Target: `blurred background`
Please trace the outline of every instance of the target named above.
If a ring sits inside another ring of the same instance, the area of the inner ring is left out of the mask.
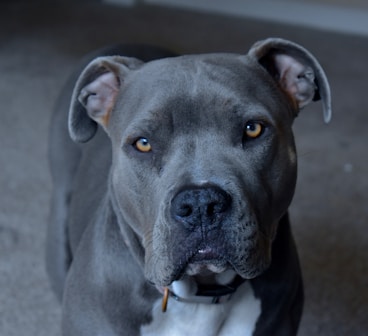
[[[84,0],[54,1],[8,1],[0,0],[0,271],[0,336],[60,336],[60,306],[50,289],[44,267],[44,243],[48,217],[50,193],[52,188],[47,159],[49,121],[57,96],[69,75],[84,54],[106,45],[119,42],[154,44],[171,48],[179,53],[228,52],[245,53],[255,41],[269,37],[282,37],[298,43],[310,50],[322,64],[330,81],[333,98],[333,118],[330,124],[324,125],[320,103],[313,104],[301,112],[294,125],[295,136],[299,155],[299,177],[294,201],[290,209],[293,228],[299,251],[305,280],[306,304],[299,335],[306,336],[368,335],[367,307],[368,303],[368,158],[367,154],[368,132],[367,90],[368,86],[368,3],[364,0],[257,0],[125,0],[93,1]]]

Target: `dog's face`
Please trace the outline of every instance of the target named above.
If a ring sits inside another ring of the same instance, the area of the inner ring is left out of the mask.
[[[270,264],[272,244],[280,217],[286,212],[293,196],[296,178],[296,156],[291,126],[300,106],[314,97],[297,98],[296,93],[281,85],[270,73],[278,67],[270,67],[267,71],[254,57],[225,54],[174,57],[142,64],[135,60],[131,70],[125,63],[123,71],[116,65],[105,68],[93,82],[78,90],[79,100],[93,118],[103,126],[111,138],[113,157],[110,188],[121,219],[122,232],[132,231],[143,251],[142,262],[147,279],[159,286],[166,286],[186,275],[200,277],[232,271],[244,278],[252,278],[262,273]],[[315,96],[314,80],[305,77],[304,86]]]
[[[125,93],[119,99],[117,112],[111,114],[113,152],[112,189],[124,216],[140,237],[145,251],[145,265],[147,277],[156,284],[167,285],[186,273],[192,275],[211,272],[222,272],[231,268],[245,278],[251,278],[261,273],[269,265],[271,245],[279,218],[284,214],[291,200],[295,185],[296,158],[291,128],[294,113],[289,102],[262,71],[259,75],[242,57],[217,55],[202,56],[190,56],[153,62],[143,66],[126,79]],[[126,106],[129,97],[134,97],[133,101]]]

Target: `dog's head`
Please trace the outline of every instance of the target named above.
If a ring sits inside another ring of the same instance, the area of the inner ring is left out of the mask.
[[[329,87],[322,68],[311,54],[299,45],[280,39],[269,39],[255,44],[247,55],[225,54],[190,55],[164,59],[144,63],[136,59],[118,56],[98,58],[90,63],[80,76],[73,94],[69,123],[72,138],[83,143],[93,137],[99,123],[111,138],[113,156],[110,189],[122,232],[135,255],[143,266],[147,278],[158,286],[166,286],[183,276],[202,277],[233,272],[244,278],[252,278],[262,273],[271,262],[271,248],[279,220],[286,212],[294,193],[297,161],[292,131],[292,123],[299,110],[314,100],[322,98],[325,121],[329,121],[331,112]]]

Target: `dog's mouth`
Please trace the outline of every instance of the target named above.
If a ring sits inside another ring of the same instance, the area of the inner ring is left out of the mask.
[[[228,280],[228,274],[236,274],[236,273],[230,262],[227,260],[225,251],[211,246],[205,246],[194,250],[194,252],[187,254],[187,258],[182,262],[178,264],[181,265],[177,268],[177,272],[173,279],[175,281],[181,281],[184,279],[191,278],[196,282],[200,284],[211,284],[218,283],[225,284]]]
[[[178,229],[167,238],[170,244],[165,249],[157,248],[153,254],[146,254],[152,259],[147,259],[146,266],[146,275],[149,280],[157,286],[162,287],[169,287],[173,282],[180,281],[187,277],[191,277],[197,282],[201,282],[205,283],[222,281],[223,274],[227,274],[230,272],[244,279],[251,279],[259,275],[268,267],[269,261],[269,243],[258,233],[257,226],[239,225],[239,230],[226,230],[226,226],[220,230],[207,230],[205,235],[197,230],[188,234],[188,233]]]
[[[186,277],[191,277],[201,282],[218,282],[218,281],[226,283],[227,279],[226,274],[236,274],[245,279],[250,279],[255,277],[262,273],[268,266],[269,262],[268,254],[262,252],[266,251],[258,240],[253,240],[248,243],[248,248],[237,252],[234,247],[234,251],[224,244],[217,242],[201,244],[189,252],[183,253],[178,259],[176,266],[171,274],[172,276],[168,283],[179,281]]]
[[[224,272],[231,268],[230,263],[224,258],[224,254],[219,252],[213,248],[208,247],[198,249],[188,261],[187,265],[182,273],[191,276],[204,277],[208,277],[214,274],[219,274]]]

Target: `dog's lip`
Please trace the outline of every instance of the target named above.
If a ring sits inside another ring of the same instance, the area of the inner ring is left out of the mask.
[[[197,255],[202,257],[203,258],[212,259],[214,257],[216,258],[218,254],[213,248],[209,247],[204,247],[206,248],[202,248],[197,251]]]
[[[179,267],[177,267],[174,273],[173,281],[177,281],[188,275],[190,276],[197,275],[204,275],[217,274],[227,269],[232,268],[230,263],[225,257],[225,252],[220,249],[214,247],[208,246],[202,246],[193,250],[192,253],[188,253],[186,260],[178,263]]]
[[[201,275],[205,276],[222,272],[229,268],[229,263],[224,256],[224,253],[214,248],[208,246],[203,248],[199,248],[192,256],[188,261],[183,274],[191,275],[192,276],[197,275]]]
[[[202,262],[215,260],[219,260],[223,258],[223,253],[219,252],[218,250],[208,246],[202,248],[200,248],[194,253],[189,262]]]

